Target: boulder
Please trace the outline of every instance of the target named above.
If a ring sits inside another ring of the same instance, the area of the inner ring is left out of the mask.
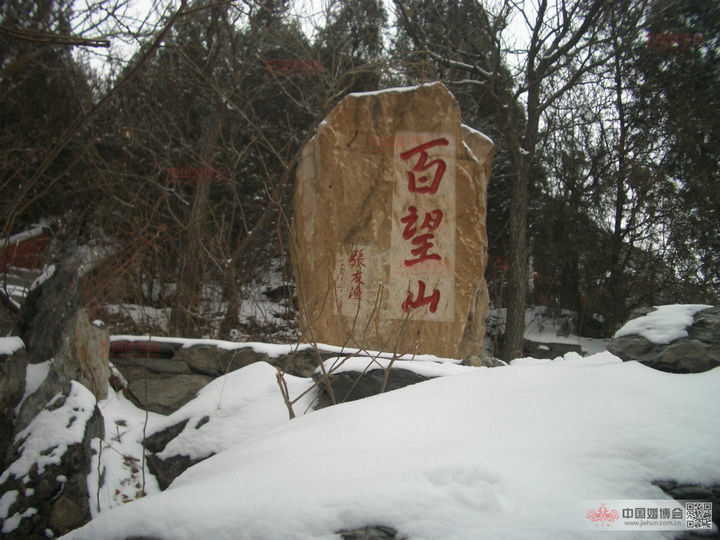
[[[715,526],[720,528],[720,484],[705,485],[699,484],[680,483],[674,480],[659,480],[652,482],[674,499],[678,501],[699,501],[712,503],[712,520]],[[713,534],[708,531],[702,531],[702,533],[708,533],[696,537],[679,534],[678,539],[703,538],[707,539],[720,538],[720,534],[717,533]]]
[[[128,390],[132,397],[140,404],[141,408],[146,408],[150,411],[166,415],[170,414],[195,397],[198,391],[211,381],[212,377],[194,374],[182,374],[176,376],[157,378],[138,378],[129,382]]]
[[[342,403],[361,399],[382,393],[385,376],[385,370],[379,369],[372,369],[364,373],[356,371],[346,371],[328,376],[332,389],[332,393],[337,403]],[[409,370],[397,368],[391,368],[384,391],[390,391],[428,380],[433,377],[423,376]],[[332,398],[327,383],[317,374],[316,378],[320,381],[320,388],[317,409],[333,405]]]
[[[152,356],[143,357],[139,356],[124,356],[114,357],[114,364],[123,374],[126,370],[130,373],[142,373],[142,371],[133,371],[132,368],[137,368],[146,369],[153,374],[167,375],[188,374],[192,373],[190,368],[184,361],[173,358],[160,358]]]
[[[48,272],[49,276],[46,280],[32,289],[28,294],[20,310],[18,317],[18,327],[19,335],[28,349],[30,363],[39,363],[53,358],[60,347],[61,338],[68,323],[76,316],[81,304],[81,297],[78,272],[79,262],[73,259],[67,259],[55,265],[54,270]]]
[[[170,485],[174,479],[191,466],[210,456],[200,459],[193,459],[185,455],[177,455],[162,458],[158,456],[165,448],[169,442],[179,435],[186,427],[188,423],[188,418],[180,422],[153,434],[147,437],[143,443],[145,448],[149,453],[147,456],[148,467],[155,477],[161,490],[165,490]],[[193,427],[197,429],[203,424],[199,422]]]
[[[93,392],[97,399],[105,399],[107,395],[110,372],[109,365],[108,348],[109,336],[107,330],[90,324],[87,314],[84,309],[79,309],[66,323],[60,337],[58,349],[54,356],[54,369],[68,379],[78,381]]]
[[[398,538],[397,532],[394,528],[380,525],[351,529],[345,529],[336,531],[336,534],[340,535],[343,540],[386,540]]]
[[[526,339],[523,342],[523,353],[527,356],[538,358],[542,358],[553,359],[566,354],[570,352],[574,352],[582,355],[582,349],[580,344],[548,342],[537,342]]]
[[[489,138],[462,124],[459,106],[450,92],[439,82],[415,87],[346,96],[319,126],[315,137],[304,147],[297,171],[294,222],[294,243],[291,248],[303,332],[318,342],[402,353],[425,353],[458,358],[471,354],[482,354],[488,290],[483,276],[487,260],[486,193],[494,147]]]
[[[49,277],[30,291],[19,313],[18,324],[19,333],[28,350],[29,363],[40,363],[54,358],[54,370],[68,380],[76,380],[94,392],[97,399],[104,399],[107,395],[109,373],[108,356],[109,335],[106,330],[90,324],[86,311],[80,307],[81,299],[79,280],[79,262],[69,257],[56,265],[54,272],[48,272]]]
[[[6,494],[13,501],[0,510],[0,524],[6,537],[19,539],[48,537],[47,531],[51,531],[55,537],[64,534],[90,521],[89,496],[87,480],[94,452],[90,443],[92,438],[103,438],[103,423],[92,392],[77,382],[72,382],[48,400],[40,411],[26,427],[15,431],[8,454],[9,465],[0,478],[0,493]],[[38,389],[42,395],[49,395],[47,388],[51,385],[46,378],[45,390]]]
[[[681,337],[669,343],[655,343],[640,335],[632,334],[612,339],[608,344],[608,350],[625,361],[635,360],[658,370],[675,373],[695,373],[707,371],[716,367],[720,366],[720,307],[712,307],[698,312],[694,315],[692,324],[686,329],[688,337]]]
[[[6,454],[14,430],[15,418],[15,408],[20,402],[24,394],[27,359],[26,352],[21,340],[15,337],[0,338],[0,464]]]
[[[508,366],[508,364],[503,360],[488,356],[470,355],[462,360],[461,365],[475,367],[489,367],[487,368],[495,367]]]
[[[270,363],[280,368],[286,373],[300,377],[312,377],[318,366],[326,360],[338,356],[337,352],[330,352],[312,348],[306,348],[291,352],[290,354],[280,356],[274,359],[269,360]]]
[[[268,354],[259,353],[250,348],[228,350],[209,345],[199,345],[177,350],[172,360],[184,362],[195,372],[214,377],[220,376],[258,361],[268,361]]]

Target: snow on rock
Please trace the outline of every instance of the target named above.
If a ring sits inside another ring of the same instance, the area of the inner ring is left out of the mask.
[[[510,365],[515,366],[545,365],[548,364],[562,364],[568,366],[576,366],[585,367],[595,365],[611,364],[622,363],[622,359],[608,352],[603,352],[584,357],[577,353],[571,352],[554,359],[540,359],[528,357],[515,359],[510,362]]]
[[[584,359],[577,355],[537,365],[516,364],[504,369],[475,369],[453,376],[438,378],[389,393],[320,410],[280,424],[186,470],[165,492],[117,507],[65,537],[71,539],[123,539],[136,535],[173,539],[295,538],[332,540],[338,530],[376,524],[392,527],[408,538],[512,538],[563,539],[596,538],[596,531],[584,531],[586,510],[576,502],[585,499],[669,499],[652,481],[662,479],[704,484],[720,481],[720,423],[713,421],[720,409],[720,369],[689,375],[664,374],[635,362],[618,362],[607,353]],[[644,531],[634,537],[673,538],[674,532]]]
[[[454,362],[439,362],[419,360],[411,360],[403,359],[392,361],[391,357],[353,356],[351,357],[337,357],[326,360],[323,364],[325,371],[335,374],[346,372],[363,372],[375,369],[386,369],[389,365],[394,369],[401,369],[411,371],[425,377],[436,377],[468,373],[479,368],[459,365]],[[322,373],[321,368],[317,367],[316,374]]]
[[[23,441],[19,446],[20,456],[4,472],[0,478],[1,485],[11,476],[28,480],[31,467],[37,466],[37,472],[42,473],[47,465],[52,464],[58,465],[68,446],[83,440],[86,424],[94,412],[95,398],[89,390],[79,383],[72,381],[70,392],[66,398],[62,393],[58,393],[32,421],[28,426],[17,434],[15,442]]]
[[[14,337],[4,337],[0,338],[0,355],[12,355],[17,351],[24,348],[24,344],[21,338],[12,336]]]
[[[289,419],[289,413],[279,389],[276,369],[265,362],[257,362],[213,380],[198,393],[197,397],[170,415],[154,422],[148,433],[156,432],[189,419],[184,431],[171,441],[157,457],[164,458],[176,455],[184,455],[194,459],[200,459],[248,441],[270,428],[286,423]],[[313,380],[286,374],[284,377],[291,399],[298,399],[293,408],[296,415],[302,415],[310,408],[315,395]]]
[[[54,264],[47,265],[49,266],[44,267],[41,273],[33,282],[29,288],[30,292],[44,283],[54,275],[56,268]]]
[[[629,335],[639,335],[656,344],[666,344],[681,338],[688,336],[686,328],[692,325],[694,316],[697,312],[713,307],[709,305],[689,304],[676,304],[672,305],[657,306],[655,310],[642,317],[637,318],[628,322],[616,332],[614,339]]]
[[[26,368],[25,385],[24,395],[23,396],[15,408],[15,414],[18,415],[22,406],[26,399],[36,391],[45,380],[50,369],[51,361],[47,361],[35,364],[27,364]]]

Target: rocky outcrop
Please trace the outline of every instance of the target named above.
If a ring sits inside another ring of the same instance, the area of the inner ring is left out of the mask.
[[[720,307],[714,307],[697,312],[694,316],[692,325],[687,328],[687,337],[682,337],[671,342],[659,344],[651,341],[645,337],[635,334],[621,336],[610,341],[607,347],[610,352],[626,361],[635,360],[658,370],[675,373],[695,373],[707,371],[716,367],[720,366]]]
[[[433,378],[421,375],[410,370],[391,368],[386,382],[385,377],[386,371],[381,369],[373,369],[366,372],[346,371],[329,376],[331,392],[326,382],[320,376],[316,376],[320,382],[320,387],[318,408],[326,407],[335,404],[358,400],[385,392],[390,391],[421,382]],[[333,404],[333,395],[335,400]]]
[[[6,454],[14,430],[15,420],[15,408],[20,402],[24,394],[27,357],[24,346],[19,338],[0,338],[0,350],[10,353],[0,352],[0,464]]]
[[[148,466],[150,470],[155,476],[161,490],[165,490],[172,482],[176,478],[188,468],[197,463],[211,456],[207,456],[201,459],[193,459],[185,455],[178,455],[161,458],[159,455],[165,448],[169,442],[183,432],[189,420],[186,419],[158,432],[146,438],[144,442],[144,446],[147,451]],[[193,427],[198,430],[203,424],[201,420]]]
[[[27,346],[30,363],[43,362],[53,357],[60,348],[62,335],[70,322],[76,315],[80,307],[81,298],[78,271],[79,262],[69,259],[56,265],[49,278],[29,292],[18,316],[18,324],[19,336]]]
[[[146,379],[138,378],[129,382],[128,391],[142,407],[156,413],[169,415],[186,403],[193,399],[199,390],[212,381],[212,377],[202,375],[190,374],[188,375],[177,375],[169,377],[150,377]]]
[[[220,376],[258,361],[268,361],[268,355],[264,353],[259,353],[250,348],[227,350],[211,346],[202,345],[179,349],[174,355],[173,360],[187,364],[192,371],[214,377]]]
[[[78,382],[66,383],[65,388],[51,397],[25,428],[15,430],[7,461],[9,465],[0,478],[0,491],[9,503],[0,516],[3,531],[9,539],[45,538],[49,530],[56,536],[69,532],[90,520],[89,499],[87,480],[93,453],[90,442],[93,438],[103,438],[102,420],[92,393]],[[59,383],[47,380],[35,394],[50,395],[49,389]]]
[[[566,354],[570,352],[574,352],[582,355],[582,347],[578,344],[565,343],[547,342],[540,342],[524,339],[523,344],[523,354],[535,358],[541,358],[553,359]]]
[[[378,540],[403,539],[406,537],[398,537],[397,532],[394,528],[380,525],[370,526],[354,529],[345,529],[336,531],[336,534],[340,535],[343,540]]]
[[[659,487],[667,494],[677,501],[699,501],[712,503],[712,520],[716,528],[720,528],[720,484],[708,485],[680,483],[673,480],[660,480],[652,483]],[[695,535],[691,532],[679,533],[675,540],[691,540],[696,539],[715,540],[720,539],[720,533],[704,530]]]
[[[1,359],[0,406],[2,416],[4,471],[0,477],[0,492],[4,498],[0,513],[3,533],[9,538],[40,538],[67,533],[90,520],[87,478],[94,453],[90,441],[103,438],[103,422],[95,400],[107,397],[109,370],[107,332],[90,324],[86,312],[80,308],[80,294],[77,263],[67,259],[59,264],[54,272],[47,272],[47,278],[29,293],[19,313],[18,328],[27,350]],[[25,375],[32,372],[34,376],[27,380]]]
[[[211,345],[198,345],[184,347],[179,343],[140,341],[113,341],[110,348],[113,365],[128,384],[115,383],[118,388],[123,388],[126,395],[140,407],[162,414],[170,414],[194,398],[197,392],[213,379],[256,362],[266,362],[281,369],[288,374],[303,377],[311,377],[321,362],[337,355],[337,353],[309,348],[304,348],[276,357],[270,357],[266,354],[247,347],[230,350]]]
[[[104,399],[107,395],[109,373],[108,350],[109,335],[106,330],[90,324],[86,311],[80,307],[81,296],[80,292],[78,263],[71,258],[58,264],[49,278],[30,291],[19,313],[18,328],[20,335],[28,350],[28,361],[34,364],[54,359],[54,370],[67,380],[76,380],[91,390],[98,399]]]
[[[303,151],[297,174],[295,201],[295,245],[291,246],[302,325],[319,342],[372,349],[392,349],[404,353],[428,353],[455,358],[482,353],[488,294],[484,274],[487,256],[486,191],[495,146],[486,136],[461,124],[460,108],[451,93],[440,82],[415,87],[346,96],[331,112]]]
[[[475,367],[497,367],[508,366],[508,364],[503,360],[488,356],[470,355],[462,360],[461,365]]]
[[[69,380],[76,380],[92,391],[97,399],[105,399],[107,395],[110,372],[108,350],[109,335],[107,330],[90,324],[87,314],[84,309],[79,309],[74,316],[69,319],[62,332],[58,349],[54,357],[54,369]]]

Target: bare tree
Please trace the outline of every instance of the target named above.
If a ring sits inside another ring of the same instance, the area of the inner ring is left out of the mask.
[[[587,74],[606,60],[594,50],[599,41],[598,24],[605,14],[603,1],[525,1],[505,0],[490,11],[476,4],[471,8],[463,2],[467,27],[478,29],[463,46],[428,38],[428,32],[417,22],[416,13],[417,4],[409,1],[395,0],[400,23],[414,42],[416,50],[426,50],[428,58],[447,69],[447,82],[457,87],[476,87],[480,99],[493,99],[502,113],[496,116],[507,141],[512,168],[508,180],[510,203],[509,233],[511,245],[507,289],[507,313],[503,357],[508,360],[522,355],[525,311],[529,277],[527,220],[528,212],[528,190],[541,127],[550,128],[543,123],[549,107],[570,88],[581,83]],[[513,17],[519,18],[528,43],[509,43],[506,36],[519,30],[510,24]],[[459,29],[446,27],[445,36],[455,36]]]

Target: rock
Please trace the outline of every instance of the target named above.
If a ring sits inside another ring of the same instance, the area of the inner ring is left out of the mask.
[[[285,372],[295,376],[304,377],[311,377],[319,365],[327,359],[338,356],[336,352],[326,352],[312,348],[307,348],[295,351],[287,355],[283,355],[275,359],[271,359],[270,363],[277,366]]]
[[[687,328],[688,337],[682,337],[666,344],[656,344],[639,335],[628,335],[611,340],[606,349],[625,361],[635,360],[655,369],[675,373],[695,373],[707,371],[716,367],[720,366],[720,307],[714,307],[697,312],[694,317],[691,326]]]
[[[674,499],[678,501],[687,501],[712,502],[712,520],[716,527],[720,527],[720,484],[707,485],[679,483],[673,480],[659,480],[651,483],[657,486]],[[716,533],[713,534],[706,530],[702,533],[710,533],[699,536],[687,536],[681,535],[676,538],[680,539],[687,540],[691,538],[703,538],[707,539],[720,538],[720,534]]]
[[[59,375],[55,369],[50,369],[45,379],[33,393],[25,398],[15,419],[15,433],[19,432],[26,428],[30,423],[46,406],[58,393],[67,394],[70,390],[71,384],[66,377]]]
[[[190,467],[206,459],[211,456],[207,456],[201,459],[193,459],[185,455],[178,455],[169,457],[162,459],[155,455],[148,455],[147,460],[148,468],[155,477],[161,490],[166,490],[174,480],[186,470]]]
[[[463,359],[461,365],[476,367],[496,367],[507,366],[508,364],[502,360],[488,356],[481,357],[477,355],[469,355]]]
[[[155,475],[161,490],[165,490],[170,485],[174,479],[191,466],[211,456],[206,456],[201,459],[193,459],[185,455],[177,455],[162,458],[158,456],[165,448],[169,442],[182,433],[188,423],[188,418],[178,423],[162,430],[147,437],[144,442],[144,446],[150,453],[147,457],[149,470]],[[210,417],[205,417],[193,427],[198,430],[204,423],[203,420],[207,421]]]
[[[488,302],[487,286],[483,277],[487,258],[486,191],[494,146],[487,137],[461,124],[460,107],[441,82],[414,87],[374,93],[348,95],[335,107],[303,150],[297,174],[295,201],[295,245],[291,246],[303,331],[310,331],[317,342],[380,350],[437,354],[444,357],[461,357],[474,353],[481,355]]]
[[[49,520],[49,526],[55,531],[69,531],[78,527],[84,523],[86,517],[82,508],[74,501],[64,496],[60,496],[53,505]]]
[[[0,464],[6,454],[14,430],[15,416],[15,409],[24,395],[27,357],[23,344],[19,338],[0,338],[1,350],[11,350],[17,347],[12,354],[0,354]]]
[[[189,420],[190,419],[185,419],[185,420],[152,434],[146,437],[143,443],[145,449],[153,453],[158,453],[162,452],[169,442],[180,434],[185,428]]]
[[[213,377],[191,374],[193,375],[178,375],[170,377],[158,378],[137,379],[129,382],[128,390],[134,399],[139,403],[142,408],[146,408],[150,411],[166,415],[170,414],[195,397],[198,391],[211,381]]]
[[[382,393],[385,371],[381,369],[374,369],[364,373],[353,371],[343,372],[329,376],[333,394],[337,403],[354,401]],[[386,392],[428,380],[433,377],[422,376],[410,370],[391,368],[385,389]],[[332,399],[326,383],[321,382],[317,409],[333,405]],[[322,381],[319,375],[318,380]]]
[[[124,356],[124,355],[140,357],[151,356],[151,357],[172,358],[175,352],[182,347],[182,343],[175,343],[162,341],[134,340],[113,340],[110,344],[110,353],[111,357]]]
[[[99,400],[107,396],[109,371],[108,360],[108,334],[106,330],[90,324],[85,310],[80,308],[79,263],[70,257],[58,264],[50,277],[30,291],[19,313],[18,328],[21,337],[27,346],[29,363],[39,363],[54,358],[54,368],[57,373],[68,380],[76,380],[91,390]]]
[[[128,368],[146,368],[149,372],[166,375],[189,374],[192,372],[189,366],[183,361],[173,358],[142,357],[138,356],[123,356],[114,358],[114,365],[123,372]]]
[[[707,346],[695,339],[683,339],[672,343],[661,352],[656,362],[648,362],[648,365],[664,371],[670,371],[680,373],[687,373],[707,371],[710,367],[710,362],[707,353]]]
[[[336,531],[336,534],[340,535],[343,540],[384,540],[397,538],[397,532],[394,528],[380,525],[375,526],[368,526],[361,528]]]
[[[630,335],[611,340],[607,346],[609,352],[624,359],[631,360],[643,358],[647,353],[651,353],[654,347],[653,343],[641,336],[635,335]]]
[[[720,345],[720,307],[715,307],[696,313],[693,324],[688,330],[689,337],[705,343]]]
[[[92,392],[77,382],[73,382],[46,402],[40,412],[27,426],[15,431],[7,461],[9,465],[0,478],[0,493],[16,492],[16,496],[8,508],[2,526],[7,538],[46,538],[45,530],[50,530],[56,536],[64,534],[90,520],[89,499],[87,480],[94,452],[90,444],[92,439],[103,438],[103,423]],[[46,381],[44,385],[58,384],[57,374],[51,370],[47,376],[55,383]],[[14,529],[11,524],[12,517],[24,516]],[[43,391],[38,395],[50,395],[48,391]]]
[[[207,345],[200,345],[187,348],[182,348],[175,352],[174,360],[186,363],[193,371],[214,377],[220,376],[258,361],[268,361],[268,355],[256,352],[251,348],[229,350]]]
[[[20,310],[18,317],[18,327],[19,335],[28,349],[30,363],[37,363],[46,361],[53,357],[59,349],[62,336],[66,326],[75,316],[80,307],[81,298],[78,274],[79,263],[72,259],[66,259],[56,265],[55,270],[49,278],[29,292]]]
[[[544,358],[553,359],[571,352],[575,352],[582,355],[582,349],[579,344],[547,342],[533,342],[535,341],[525,339],[523,343],[523,350],[525,355],[537,358]]]
[[[107,330],[90,324],[87,314],[84,309],[80,309],[66,323],[60,338],[59,346],[54,358],[54,369],[69,379],[78,381],[93,392],[97,399],[105,399],[107,395],[109,378],[110,374],[108,352],[109,335]]]

